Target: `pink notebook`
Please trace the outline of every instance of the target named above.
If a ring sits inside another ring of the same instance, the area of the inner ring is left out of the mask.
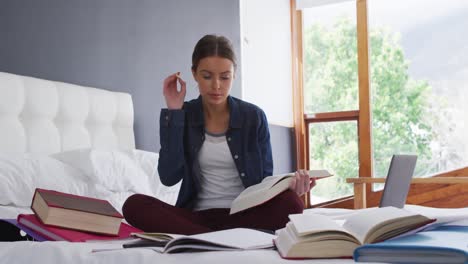
[[[122,222],[118,236],[110,236],[91,233],[62,228],[49,226],[45,225],[33,214],[19,214],[17,220],[19,224],[28,228],[42,236],[52,241],[61,241],[80,242],[84,242],[92,240],[110,240],[121,239],[129,237],[131,233],[141,232],[143,231]]]

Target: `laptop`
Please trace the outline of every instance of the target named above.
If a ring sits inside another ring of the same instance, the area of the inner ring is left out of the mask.
[[[409,190],[415,167],[417,159],[417,155],[393,155],[390,165],[379,207],[394,206],[392,207],[402,208],[404,207]]]

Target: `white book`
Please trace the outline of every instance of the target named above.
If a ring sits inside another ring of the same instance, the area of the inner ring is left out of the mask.
[[[230,215],[247,209],[264,203],[268,201],[279,194],[288,189],[290,183],[295,174],[293,173],[286,173],[288,174],[283,174],[265,177],[260,183],[251,186],[247,188],[242,192],[239,195],[231,204]],[[312,178],[319,179],[328,177],[333,176],[328,171],[324,170],[309,170],[309,177]]]

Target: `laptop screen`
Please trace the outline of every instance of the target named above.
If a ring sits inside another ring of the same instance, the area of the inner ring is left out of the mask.
[[[393,206],[393,207],[402,208],[404,207],[409,190],[417,159],[417,155],[393,155],[390,165],[383,192],[380,203],[380,207]]]

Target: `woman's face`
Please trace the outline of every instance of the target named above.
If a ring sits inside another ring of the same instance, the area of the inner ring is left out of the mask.
[[[199,87],[199,92],[203,99],[204,103],[212,105],[220,105],[225,103],[229,94],[234,76],[234,69],[233,62],[228,59],[215,56],[207,57],[200,60],[197,69],[192,73]]]

